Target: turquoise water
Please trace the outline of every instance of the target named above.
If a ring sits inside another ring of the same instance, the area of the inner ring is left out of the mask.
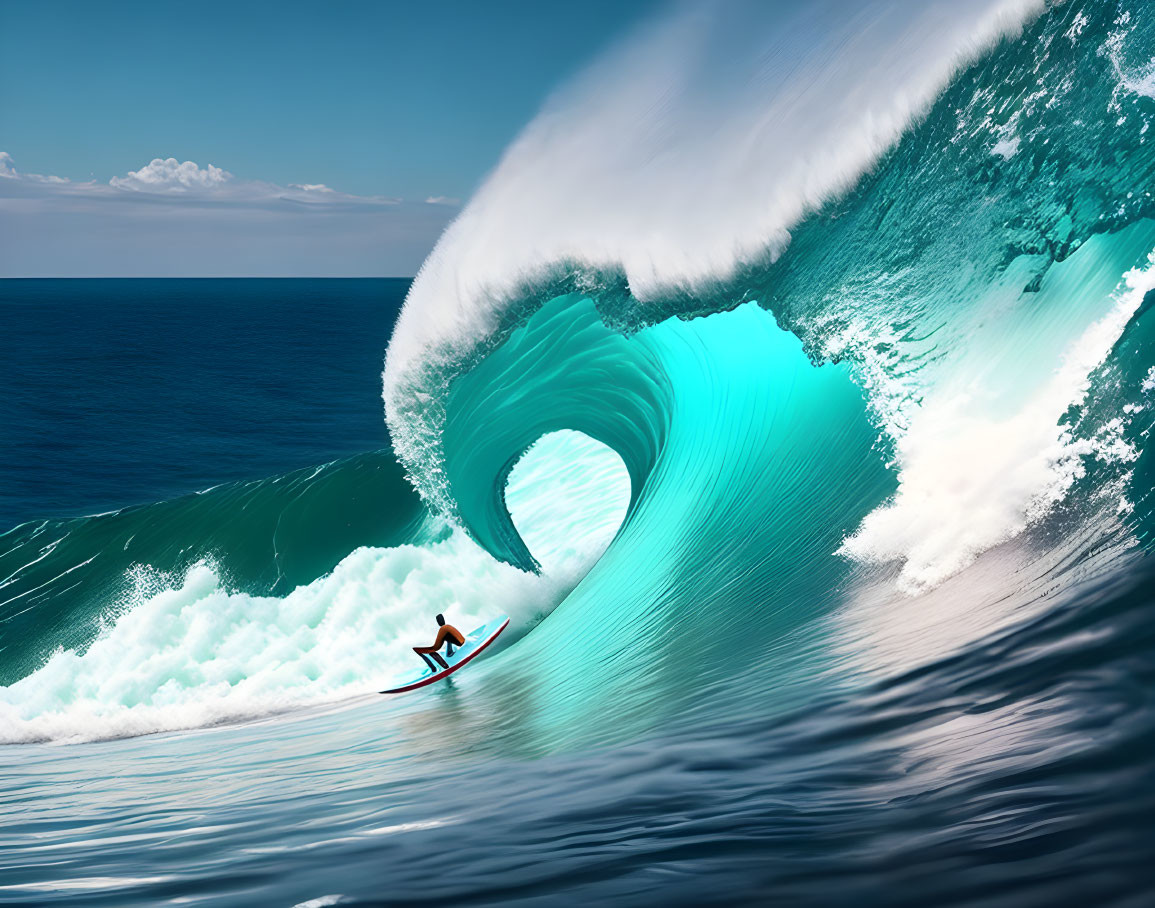
[[[17,445],[11,472],[43,483],[3,500],[18,524],[0,539],[0,802],[0,901],[82,904],[375,904],[458,903],[1143,904],[1151,897],[1155,651],[1150,619],[1151,419],[1155,373],[1152,31],[1142,4],[898,4],[839,19],[839,4],[708,14],[627,41],[528,127],[411,284],[182,283],[174,306],[145,283],[111,289],[150,316],[104,336],[111,285],[12,285],[3,303],[10,334],[41,322],[48,297],[70,315],[20,355],[63,376],[80,349],[91,394],[21,382],[10,420],[30,443],[80,414],[107,450],[166,465],[143,470],[81,457],[43,469]],[[411,646],[430,637],[438,611],[462,629],[512,616],[495,649],[444,685],[390,699],[372,693],[415,669]],[[101,416],[141,385],[119,354],[129,340],[167,376],[134,428]],[[382,354],[389,332],[381,444],[365,438]],[[231,352],[209,370],[176,357],[192,338]],[[220,402],[220,421],[183,419],[195,400]],[[662,75],[700,64],[712,75],[671,88]],[[632,74],[611,97],[600,86]]]

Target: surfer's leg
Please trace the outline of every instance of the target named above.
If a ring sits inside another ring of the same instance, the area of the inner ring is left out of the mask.
[[[439,665],[443,669],[448,668],[448,666],[440,656],[440,655],[425,648],[414,647],[413,649],[426,663],[430,670],[436,672]]]

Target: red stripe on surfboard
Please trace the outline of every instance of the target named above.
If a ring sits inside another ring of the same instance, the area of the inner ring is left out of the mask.
[[[452,666],[430,677],[399,688],[381,691],[378,694],[390,694],[406,692],[431,684],[448,676],[481,654],[504,630],[508,625],[510,620],[509,618],[480,646],[466,658]]]

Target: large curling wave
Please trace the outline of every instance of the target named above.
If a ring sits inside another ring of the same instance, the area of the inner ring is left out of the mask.
[[[1150,540],[1152,468],[1147,442],[1155,380],[1150,292],[1155,285],[1152,24],[1124,5],[993,1],[916,3],[695,4],[629,38],[553,99],[525,131],[435,249],[413,286],[386,355],[383,398],[399,465],[388,451],[110,515],[23,525],[0,537],[0,739],[70,741],[205,725],[357,698],[411,667],[410,642],[439,610],[464,623],[513,614],[505,649],[463,674],[491,747],[505,740],[520,753],[639,735],[649,730],[785,710],[800,697],[928,663],[1069,602],[1087,582],[1128,575]]]
[[[629,514],[604,557],[521,649],[525,664],[545,663],[567,709],[553,728],[592,726],[608,692],[647,704],[646,716],[684,714],[703,689],[719,692],[739,666],[772,665],[798,651],[800,628],[852,640],[855,667],[881,669],[934,658],[1061,602],[1080,583],[1126,570],[1149,536],[1150,314],[1155,237],[1152,198],[1150,23],[1123,6],[980,2],[760,9],[737,4],[697,6],[621,48],[551,103],[512,148],[427,262],[411,291],[387,354],[383,398],[400,457],[423,498],[506,563],[534,567],[503,500],[508,471],[541,435],[576,429],[618,452],[632,481]]]

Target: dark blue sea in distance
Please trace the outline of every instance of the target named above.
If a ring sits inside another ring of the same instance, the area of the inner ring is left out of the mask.
[[[6,527],[35,518],[84,515],[173,497],[232,480],[257,479],[388,445],[380,398],[380,364],[394,319],[410,283],[408,279],[128,279],[7,280],[0,284],[0,325],[5,349],[0,361],[0,426],[0,523]]]

